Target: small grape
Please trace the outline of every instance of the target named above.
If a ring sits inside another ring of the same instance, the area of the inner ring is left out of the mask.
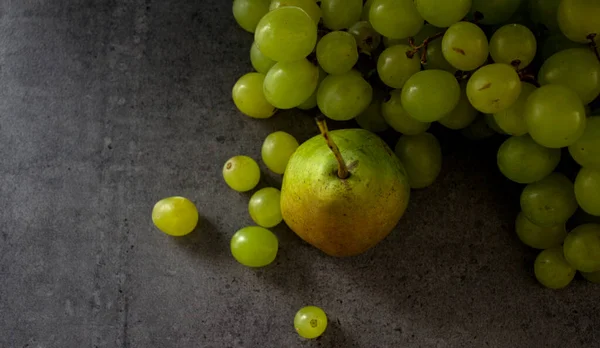
[[[424,122],[418,121],[409,115],[407,111],[402,107],[401,98],[401,89],[397,89],[390,92],[389,98],[382,103],[382,115],[387,123],[396,131],[406,135],[414,135],[422,133],[428,130],[431,124],[430,122]]]
[[[524,116],[528,131],[532,138],[541,145],[552,148],[559,148],[568,146],[574,143],[583,135],[586,124],[586,116],[583,104],[575,92],[568,88],[561,85],[557,85],[549,84],[541,87],[531,93],[525,105]]]
[[[489,51],[487,38],[484,32],[475,24],[468,22],[458,22],[449,27],[442,38],[441,44],[443,56],[451,65],[460,70],[466,71],[470,71],[475,69],[482,65],[487,59]]]
[[[484,17],[478,23],[489,25],[499,24],[508,21],[518,9],[522,0],[473,0],[470,12],[472,19],[477,11]]]
[[[269,11],[269,7],[271,0],[234,0],[232,8],[234,17],[238,24],[245,30],[251,33],[254,33],[258,23],[263,16]]]
[[[536,225],[545,227],[563,224],[574,214],[578,207],[574,192],[574,187],[572,182],[563,174],[555,172],[540,180],[526,186],[521,195],[520,200],[521,208],[526,217]]]
[[[252,43],[250,54],[251,64],[256,71],[265,75],[269,70],[276,62],[265,56],[260,51],[257,46],[255,42]]]
[[[413,0],[374,0],[370,7],[369,20],[374,29],[382,35],[392,39],[399,39],[414,36],[420,31],[424,24],[424,21],[417,10]]]
[[[528,219],[523,212],[520,212],[517,217],[515,225],[516,227],[516,232],[520,240],[525,244],[533,248],[540,249],[547,249],[561,246],[567,234],[565,224],[559,224],[547,227],[538,226]]]
[[[399,44],[385,49],[380,55],[377,62],[377,71],[382,82],[393,88],[402,88],[407,80],[413,75],[421,70],[421,65],[419,55],[416,54],[409,58],[406,53],[412,50],[410,46]]]
[[[516,71],[510,65],[504,64],[496,63],[484,66],[477,70],[469,79],[467,85],[467,95],[472,105],[478,110],[487,114],[492,114],[500,112],[510,107],[518,98],[521,91],[521,81]]]
[[[381,104],[382,104],[380,99],[374,99],[366,110],[356,117],[355,119],[359,126],[364,129],[368,130],[372,132],[382,132],[389,128],[389,126],[384,118],[383,118],[381,110]]]
[[[278,239],[272,232],[262,227],[256,226],[250,226],[238,230],[233,236],[230,243],[231,252],[234,258],[241,264],[248,267],[263,267],[272,263],[276,257],[278,249]]]
[[[346,121],[354,118],[364,111],[371,103],[373,92],[371,85],[360,76],[361,75],[354,70],[340,75],[329,75],[320,84],[317,94],[317,101],[319,108],[324,115],[334,120],[342,121]]]
[[[509,138],[500,146],[497,156],[497,164],[501,172],[509,179],[515,182],[523,184],[532,183],[541,180],[550,174],[556,167],[560,161],[561,153],[560,149],[552,149],[546,148],[538,144],[528,135],[514,136]]]
[[[359,21],[363,10],[363,5],[362,0],[321,0],[321,5],[323,24],[328,28],[332,30],[337,30],[349,28],[353,24]]]
[[[582,272],[596,272],[600,271],[600,225],[591,223],[581,225],[572,230],[567,236],[563,245],[565,257],[568,263],[576,269]]]
[[[584,167],[580,169],[574,184],[575,192],[575,196],[580,207],[587,213],[594,216],[600,216],[600,170],[589,169]]]
[[[378,32],[374,30],[370,23],[367,21],[360,21],[351,26],[347,31],[354,36],[354,37],[360,53],[370,54],[369,55],[379,47],[381,40],[381,36]]]
[[[298,141],[291,134],[281,131],[270,133],[264,140],[261,151],[263,161],[270,170],[278,174],[284,174],[288,161],[299,145]]]
[[[395,147],[395,152],[398,157],[404,166],[408,176],[408,180],[411,188],[416,189],[424,188],[429,186],[438,178],[442,165],[442,156],[441,147],[437,139],[430,133],[425,132],[417,135],[403,135],[399,140]]]
[[[511,65],[516,68],[522,69],[528,66],[533,60],[535,56],[537,48],[537,43],[534,34],[525,26],[518,24],[507,24],[495,31],[490,40],[489,47],[490,54],[495,63],[503,63]]]
[[[319,66],[318,68],[319,72],[318,83],[317,87],[311,96],[301,104],[297,106],[300,109],[305,110],[309,110],[314,108],[317,107],[317,97],[318,89],[322,81],[327,77],[327,73]]]
[[[269,118],[278,110],[266,100],[263,90],[265,75],[260,73],[248,73],[241,77],[234,86],[232,92],[232,98],[237,108],[246,115],[255,118]]]
[[[447,61],[443,54],[442,45],[442,40],[434,40],[428,44],[427,49],[426,62],[423,67],[427,70],[435,69],[444,70],[449,72],[453,74],[458,70]]]
[[[308,339],[313,339],[322,335],[326,329],[328,320],[325,312],[320,308],[313,306],[307,306],[300,309],[296,314],[294,320],[294,326],[297,333],[302,337]]]
[[[271,187],[267,187],[257,191],[252,196],[249,202],[248,210],[251,217],[254,222],[261,227],[270,228],[279,224],[282,220],[280,205],[280,190]]]
[[[586,122],[587,124],[583,134],[576,142],[569,146],[569,152],[575,161],[582,166],[600,170],[600,116],[593,116],[588,118]]]
[[[438,122],[447,128],[456,130],[463,129],[467,127],[477,118],[478,112],[470,103],[466,94],[466,83],[461,83],[461,92],[460,99],[456,107],[448,114],[439,120]]]
[[[559,5],[557,11],[557,19],[560,29],[566,37],[575,42],[584,43],[589,42],[588,36],[591,34],[596,34],[596,40],[600,35],[600,6],[600,2],[596,0],[562,0]]]
[[[439,120],[452,111],[457,105],[460,99],[460,87],[454,76],[447,71],[439,70],[424,70],[412,75],[405,84],[402,90],[401,101],[404,108],[412,117],[422,122],[431,122]]]
[[[223,168],[223,177],[228,186],[234,190],[240,192],[245,192],[253,189],[258,183],[260,179],[260,169],[257,163],[251,158],[247,156],[243,156],[235,156],[229,159],[225,164]]]
[[[535,89],[537,88],[533,85],[525,82],[521,82],[521,92],[517,100],[508,108],[493,115],[495,121],[499,128],[506,134],[518,136],[523,135],[527,133],[527,126],[524,117],[525,106],[528,98]]]
[[[317,26],[320,21],[321,17],[321,10],[314,0],[272,0],[269,10],[274,10],[281,7],[288,6],[293,6],[298,7],[305,11],[313,20]]]
[[[152,221],[158,229],[167,234],[173,236],[183,236],[188,234],[194,230],[198,223],[199,218],[196,206],[189,200],[187,198],[175,196],[162,199],[156,203],[152,211]]]
[[[598,272],[581,272],[582,276],[587,280],[593,283],[600,284],[600,271],[596,271]]]
[[[425,20],[435,26],[442,28],[448,27],[453,24],[461,20],[466,16],[470,9],[472,4],[471,0],[440,1],[438,0],[415,0],[415,4],[418,11],[423,18]]]
[[[556,289],[560,289],[565,287],[571,283],[576,273],[575,269],[566,261],[561,247],[556,247],[542,251],[537,257],[535,261],[534,268],[535,275],[538,281],[547,288]]]
[[[350,33],[343,31],[334,31],[325,35],[317,44],[316,53],[317,59],[322,69],[329,74],[342,74],[351,70],[358,60],[357,44],[355,39]]]
[[[280,109],[288,109],[296,107],[300,105],[308,99],[314,92],[318,86],[319,74],[318,68],[311,63],[305,58],[300,60],[285,62],[278,62],[268,72],[264,80],[263,89],[266,100],[271,104]]]

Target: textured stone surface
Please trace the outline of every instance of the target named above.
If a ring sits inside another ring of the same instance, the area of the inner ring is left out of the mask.
[[[230,99],[231,86],[240,75],[250,70],[248,51],[253,37],[237,27],[230,13],[230,1],[202,0],[5,0],[0,2],[0,218],[0,347],[179,347],[225,348],[230,347],[590,347],[600,346],[598,288],[579,280],[562,292],[542,289],[531,275],[535,252],[520,245],[511,228],[518,206],[518,187],[503,180],[494,165],[497,140],[481,145],[468,145],[446,131],[440,133],[446,152],[442,176],[432,188],[413,193],[408,213],[393,234],[364,256],[341,260],[330,258],[303,243],[285,227],[274,228],[282,245],[275,265],[255,271],[238,265],[229,253],[229,239],[236,230],[251,223],[246,210],[248,195],[230,191],[220,178],[221,165],[232,155],[245,154],[259,158],[261,139],[274,130],[287,130],[303,140],[317,132],[310,116],[286,112],[266,121],[252,120],[237,113]],[[187,238],[173,239],[156,231],[149,215],[154,201],[169,195],[184,195],[196,202],[203,219],[201,228]],[[291,325],[296,310],[309,303],[323,307],[332,321],[324,338],[310,342],[299,339]],[[262,186],[279,184],[280,178],[265,171]]]

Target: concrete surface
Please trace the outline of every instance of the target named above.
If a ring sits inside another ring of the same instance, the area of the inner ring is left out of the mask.
[[[231,1],[209,0],[0,0],[0,231],[0,347],[158,347],[220,347],[600,347],[600,289],[579,279],[563,291],[548,291],[537,284],[532,274],[533,251],[521,245],[511,229],[518,206],[518,188],[502,179],[494,165],[494,141],[472,145],[449,133],[440,132],[446,150],[443,174],[433,188],[413,193],[409,211],[392,235],[365,255],[350,259],[332,259],[303,243],[283,226],[275,229],[282,245],[275,265],[257,271],[240,266],[229,254],[229,239],[236,230],[251,223],[246,208],[249,195],[231,192],[221,180],[221,166],[231,155],[244,154],[259,158],[261,140],[273,130],[287,130],[303,141],[317,131],[309,115],[284,113],[266,121],[251,120],[237,113],[230,99],[231,86],[240,75],[250,70],[248,52],[253,37],[237,27],[230,13]],[[174,239],[160,233],[151,225],[150,212],[155,201],[169,195],[184,195],[196,202],[203,219],[201,228],[188,238]],[[325,308],[331,322],[326,334],[317,341],[300,340],[292,328],[293,315],[299,308],[310,303]],[[266,172],[262,185],[277,185],[281,178]]]

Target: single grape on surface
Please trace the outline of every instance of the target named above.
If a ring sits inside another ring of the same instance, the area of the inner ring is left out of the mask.
[[[229,159],[225,164],[222,170],[224,179],[228,186],[234,190],[240,192],[245,192],[253,189],[258,183],[260,179],[260,169],[257,163],[251,157],[239,155],[241,156],[235,156]]]
[[[564,255],[568,263],[576,269],[582,272],[596,272],[600,271],[600,225],[591,223],[589,224],[584,224],[577,227],[567,235],[564,244]]]
[[[152,218],[153,222],[157,228],[166,234],[173,236],[183,236],[188,234],[194,230],[198,223],[199,218],[197,208],[189,199],[183,197],[175,196],[162,199],[155,204],[152,211]]]
[[[254,222],[261,227],[270,228],[279,224],[282,220],[280,205],[280,190],[270,187],[256,191],[252,196],[249,202],[248,210],[251,217]]]
[[[271,0],[234,0],[232,8],[234,17],[238,24],[245,30],[253,34],[257,25],[260,20],[269,10]]]
[[[284,174],[288,161],[299,145],[299,144],[295,137],[288,133],[281,131],[270,133],[264,140],[261,150],[262,159],[266,166],[272,171],[278,174]]]
[[[442,165],[442,154],[441,147],[437,139],[430,133],[425,132],[417,135],[405,135],[401,137],[395,147],[395,153],[403,164],[406,170],[411,188],[416,189],[424,188],[431,185],[439,175]]]
[[[515,182],[523,184],[533,183],[542,179],[552,173],[560,161],[562,152],[558,149],[552,149],[546,148],[538,144],[528,135],[521,136],[513,136],[509,138],[500,146],[497,156],[497,163],[500,170],[507,178]]]
[[[478,110],[487,114],[492,114],[500,112],[510,107],[519,97],[521,90],[521,82],[519,77],[514,68],[507,64],[495,63],[480,67],[469,79],[467,85],[467,95],[472,105]]]
[[[575,196],[573,183],[562,173],[555,172],[540,180],[526,186],[521,195],[520,200],[521,208],[526,217],[532,222],[537,225],[547,227],[565,223],[575,212],[578,206]]]
[[[592,116],[587,119],[587,124],[583,134],[576,142],[569,146],[569,151],[574,160],[582,166],[600,170],[600,116]]]
[[[411,116],[408,113],[402,106],[401,99],[401,89],[396,89],[391,91],[388,98],[386,98],[382,104],[382,115],[386,122],[396,131],[406,135],[414,135],[422,133],[428,130],[431,124],[430,122],[422,122],[415,119]]]
[[[567,234],[565,224],[561,224],[545,227],[536,225],[527,218],[523,212],[520,212],[517,217],[515,225],[517,235],[523,243],[533,248],[540,249],[546,249],[561,246]]]
[[[566,261],[561,247],[554,247],[556,248],[547,249],[541,252],[536,259],[534,266],[535,275],[538,281],[547,288],[556,289],[560,289],[565,287],[570,284],[576,274],[576,270]]]
[[[454,76],[447,71],[439,70],[423,70],[412,75],[405,84],[402,89],[401,98],[402,105],[407,112],[415,119],[422,122],[431,122],[439,120],[448,114],[457,106],[460,99],[460,87]]]
[[[583,167],[579,172],[575,180],[574,186],[576,199],[580,207],[587,213],[594,216],[600,216],[600,170],[592,169]]]
[[[314,306],[307,306],[300,309],[296,314],[294,320],[294,327],[297,333],[302,337],[308,339],[313,339],[322,335],[326,329],[328,321],[326,313],[321,308]]]
[[[248,116],[255,118],[268,118],[274,115],[277,109],[266,100],[263,90],[265,75],[260,73],[249,73],[242,76],[235,84],[232,91],[232,98],[238,110]]]
[[[262,227],[256,226],[250,226],[241,229],[236,232],[232,238],[230,244],[230,249],[233,256],[240,264],[249,267],[263,267],[272,263],[276,258],[278,250],[278,239],[272,232]]]

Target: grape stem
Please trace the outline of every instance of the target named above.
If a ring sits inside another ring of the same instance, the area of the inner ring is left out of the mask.
[[[345,179],[349,177],[349,172],[347,167],[338,147],[330,136],[329,133],[325,118],[323,115],[319,115],[316,119],[317,124],[322,136],[325,138],[327,145],[334,155],[338,163],[338,172],[337,174],[340,179]]]
[[[598,60],[600,61],[600,54],[596,43],[595,38],[597,34],[595,33],[591,33],[593,34],[589,34],[587,37],[590,41],[590,46],[594,52]]]
[[[413,50],[407,52],[406,54],[408,58],[412,58],[420,49],[422,49],[421,56],[421,63],[426,65],[427,61],[427,48],[430,42],[434,40],[443,36],[446,31],[442,31],[437,33],[436,34],[426,38],[420,45],[416,46],[413,37],[409,37],[409,44]]]

